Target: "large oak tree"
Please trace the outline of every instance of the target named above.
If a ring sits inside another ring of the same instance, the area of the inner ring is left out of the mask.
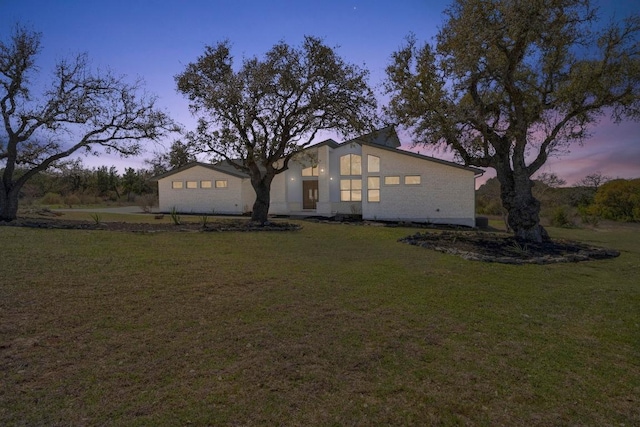
[[[638,44],[640,20],[638,16],[602,27],[588,0],[456,0],[445,12],[447,18],[434,43],[420,45],[411,36],[406,45],[393,54],[385,88],[393,96],[387,109],[392,118],[410,129],[420,144],[440,144],[449,147],[468,165],[495,169],[501,188],[501,200],[508,213],[508,221],[516,236],[526,240],[543,241],[549,238],[539,220],[540,203],[532,196],[532,177],[551,156],[564,150],[571,144],[584,140],[590,127],[604,114],[610,114],[615,121],[627,117],[638,119],[640,103],[640,48]]]
[[[36,174],[56,165],[73,154],[82,151],[94,153],[99,146],[108,152],[117,152],[125,156],[139,154],[143,140],[156,140],[175,127],[167,115],[155,107],[155,99],[144,94],[141,82],[130,84],[108,72],[101,73],[92,71],[86,54],[58,61],[48,85],[37,79],[40,71],[36,64],[36,58],[41,49],[41,35],[18,26],[7,42],[0,41],[0,112],[2,116],[2,125],[0,129],[0,221],[10,221],[16,219],[20,191],[24,184]]]
[[[276,44],[260,59],[253,57],[243,59],[241,66],[235,69],[228,41],[205,47],[205,53],[176,77],[178,89],[189,98],[191,111],[198,116],[198,129],[191,134],[193,143],[202,152],[213,154],[215,158],[227,161],[248,175],[257,196],[252,211],[252,221],[266,223],[270,202],[270,187],[275,176],[287,170],[290,159],[310,144],[319,131],[335,130],[345,134],[365,131],[375,114],[375,98],[367,83],[368,71],[347,63],[318,38],[306,37],[301,47],[292,47],[283,42]]]

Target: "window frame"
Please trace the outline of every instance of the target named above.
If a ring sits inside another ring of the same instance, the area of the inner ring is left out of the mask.
[[[372,203],[381,203],[381,195],[380,191],[381,185],[381,181],[380,176],[367,176],[367,202]],[[377,200],[372,196],[377,195]],[[374,182],[377,181],[377,184]]]
[[[414,186],[421,185],[421,175],[405,175],[404,178],[403,183],[404,181],[404,185],[410,186]],[[419,182],[407,182],[408,178],[409,180],[411,178],[417,178],[417,181]]]
[[[340,202],[362,202],[362,179],[353,179],[348,178],[340,180]],[[344,187],[347,182],[349,189]],[[355,186],[360,188],[354,188],[354,184],[358,184]],[[349,197],[345,197],[346,194]]]
[[[184,189],[184,182],[182,181],[171,181],[171,188],[175,190],[182,189]]]
[[[351,153],[340,156],[339,160],[340,172],[340,176],[362,176],[362,156],[354,153]],[[344,173],[346,164],[342,162],[344,158],[345,159],[348,158],[348,173]],[[357,162],[353,162],[356,158],[360,160]],[[358,168],[355,168],[355,164],[359,166]]]
[[[219,179],[221,180],[216,179],[214,185],[215,188],[218,189],[224,189],[228,188],[228,180],[226,179]],[[219,184],[220,182],[220,186]],[[225,184],[222,184],[223,183]]]
[[[301,172],[301,176],[304,177],[318,177],[319,175],[319,167],[320,166],[316,165],[314,166],[310,166],[302,169]],[[310,171],[310,173],[305,173],[305,171]]]
[[[367,157],[367,172],[370,173],[380,173],[381,160],[379,156],[368,154]],[[374,164],[372,169],[372,160]]]
[[[401,184],[401,179],[400,175],[388,175],[390,176],[385,176],[383,181],[385,186],[397,186]],[[386,180],[393,178],[397,179],[397,182],[395,183],[391,183]]]

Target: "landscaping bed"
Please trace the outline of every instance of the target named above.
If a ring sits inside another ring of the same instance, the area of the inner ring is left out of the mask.
[[[493,233],[473,231],[443,231],[418,233],[400,239],[401,242],[459,256],[465,259],[470,260],[511,264],[546,264],[562,262],[575,262],[599,259],[615,258],[621,254],[617,251],[610,249],[597,247],[575,241],[559,240],[553,240],[542,243],[524,242],[512,236],[499,233]]]
[[[178,224],[164,222],[150,223],[144,223],[113,221],[106,222],[96,221],[71,220],[55,218],[20,218],[7,223],[0,222],[0,225],[22,227],[53,229],[107,230],[112,231],[135,232],[167,232],[171,231],[196,232],[237,231],[291,231],[300,229],[301,225],[284,222],[272,222],[262,225],[243,219],[225,220],[221,221],[209,220],[205,223],[199,222],[186,222]]]

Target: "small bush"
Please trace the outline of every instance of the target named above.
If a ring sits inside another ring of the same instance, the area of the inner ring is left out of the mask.
[[[94,213],[90,215],[95,224],[96,225],[100,225],[102,220],[102,216],[98,213]]]
[[[115,191],[108,191],[106,194],[105,199],[108,201],[115,202],[119,200],[119,194]]]
[[[181,218],[177,211],[177,210],[174,206],[171,210],[170,214],[171,220],[174,225],[180,225],[181,223]]]
[[[157,205],[157,200],[155,195],[151,194],[143,194],[145,195],[140,195],[135,198],[136,204],[138,206],[146,213],[151,213],[153,208]]]
[[[100,200],[93,195],[91,194],[81,194],[80,197],[81,204],[86,205],[90,205],[99,204]]]
[[[72,206],[81,204],[81,200],[77,195],[73,194],[68,194],[64,199],[64,203],[70,208],[74,207]]]
[[[41,198],[40,203],[46,205],[58,205],[63,204],[63,200],[62,196],[58,193],[56,193],[48,192]]]
[[[551,220],[551,224],[558,227],[570,227],[574,225],[570,218],[567,208],[564,206],[557,206],[553,211]]]
[[[578,213],[580,217],[583,224],[592,225],[590,226],[596,227],[599,225],[600,218],[595,211],[594,207],[590,205],[589,206],[585,205],[580,205],[578,208]]]

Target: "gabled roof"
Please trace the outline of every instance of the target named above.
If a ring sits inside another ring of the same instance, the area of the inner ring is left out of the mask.
[[[453,162],[423,155],[405,150],[399,148],[401,144],[394,126],[387,126],[387,127],[377,130],[365,135],[357,137],[337,145],[342,146],[353,143],[361,145],[366,145],[392,152],[420,159],[434,162],[440,164],[470,171],[477,175],[482,175],[485,171],[481,169],[463,165]]]
[[[326,145],[333,149],[348,145],[353,143],[361,145],[365,145],[391,152],[433,162],[440,164],[470,171],[477,175],[482,175],[484,170],[463,165],[453,162],[419,154],[410,151],[399,149],[401,144],[393,125],[392,125],[346,141],[342,143],[338,143],[331,138],[305,148],[301,152],[321,147]],[[161,179],[183,171],[196,166],[202,166],[223,173],[240,178],[249,178],[249,175],[235,168],[229,161],[224,160],[213,164],[198,162],[194,162],[152,178],[153,181]]]
[[[204,167],[213,170],[239,178],[248,178],[248,174],[242,172],[237,169],[226,161],[225,161],[214,164],[199,162],[194,162],[190,163],[178,168],[169,171],[151,178],[152,181],[156,181],[184,171],[192,168],[198,166]]]
[[[380,149],[416,158],[433,162],[444,165],[458,168],[473,172],[476,175],[482,175],[485,171],[481,169],[464,165],[449,161],[432,157],[409,151],[396,148],[392,148],[372,143],[367,143],[365,142],[360,145],[366,145],[374,147]]]
[[[363,144],[367,144],[392,148],[400,147],[401,143],[393,126],[388,126],[386,127],[352,139],[344,142],[341,145],[353,143]]]

